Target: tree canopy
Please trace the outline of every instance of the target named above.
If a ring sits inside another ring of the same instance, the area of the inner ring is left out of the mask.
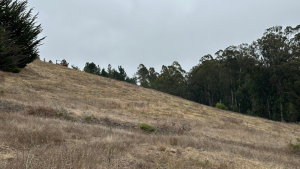
[[[267,118],[272,120],[293,122],[300,121],[300,32],[300,25],[293,28],[289,26],[284,29],[280,26],[275,26],[266,30],[262,37],[250,44],[243,44],[236,46],[230,46],[223,50],[220,50],[215,53],[215,57],[209,54],[202,57],[197,65],[195,66],[187,73],[183,70],[178,62],[174,62],[169,66],[162,66],[161,72],[157,73],[152,67],[148,70],[144,64],[140,64],[136,73],[141,86],[158,90],[203,104],[214,106],[223,105],[230,110],[245,114]]]

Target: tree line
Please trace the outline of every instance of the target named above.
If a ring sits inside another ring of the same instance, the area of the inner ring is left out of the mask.
[[[258,39],[251,44],[243,44],[236,46],[230,46],[223,50],[220,50],[215,53],[215,57],[209,54],[202,57],[197,65],[188,72],[182,69],[179,63],[175,61],[169,66],[162,65],[160,73],[156,72],[153,67],[147,68],[144,64],[140,64],[136,75],[141,86],[154,89],[210,106],[214,106],[221,104],[230,110],[241,113],[270,119],[278,121],[296,122],[300,120],[300,52],[300,25],[293,27],[289,26],[284,29],[280,26],[275,26],[266,30],[262,37]]]
[[[113,67],[109,64],[107,69],[106,71],[103,67],[102,70],[99,66],[92,62],[91,63],[87,62],[83,70],[85,72],[97,75],[114,79],[122,81],[129,82],[127,83],[137,84],[137,80],[136,77],[131,77],[133,78],[128,77],[125,70],[122,66],[118,66],[118,69],[112,68]],[[72,68],[75,69],[80,70],[78,67],[72,65]]]

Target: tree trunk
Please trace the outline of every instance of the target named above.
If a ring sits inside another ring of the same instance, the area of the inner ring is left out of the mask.
[[[283,114],[283,108],[282,101],[282,97],[280,95],[280,109],[281,121],[283,122],[284,121]]]
[[[232,107],[234,104],[234,100],[233,91],[231,89],[231,97]]]

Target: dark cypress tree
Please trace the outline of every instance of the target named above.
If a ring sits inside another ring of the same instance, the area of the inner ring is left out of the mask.
[[[42,28],[40,24],[36,26],[36,22],[37,14],[32,16],[32,8],[28,11],[26,11],[27,5],[27,0],[23,1],[14,0],[0,0],[0,21],[1,31],[0,35],[1,39],[0,56],[0,70],[14,72],[19,72],[20,68],[24,68],[27,64],[33,61],[38,58],[38,48],[37,48],[45,37],[38,39],[38,35],[42,32]]]
[[[108,74],[104,68],[103,68],[100,75],[104,77],[108,77]]]

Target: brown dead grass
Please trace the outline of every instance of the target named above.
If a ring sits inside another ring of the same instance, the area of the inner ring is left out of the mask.
[[[77,71],[37,60],[29,65],[18,74],[0,72],[0,106],[0,168],[156,168],[245,168],[296,168],[300,166],[300,156],[289,149],[289,143],[295,143],[300,136],[300,125],[280,123],[221,110],[188,101],[156,91],[142,88],[138,86]],[[137,127],[142,123],[147,123],[156,127],[157,131],[152,134],[146,134]]]

